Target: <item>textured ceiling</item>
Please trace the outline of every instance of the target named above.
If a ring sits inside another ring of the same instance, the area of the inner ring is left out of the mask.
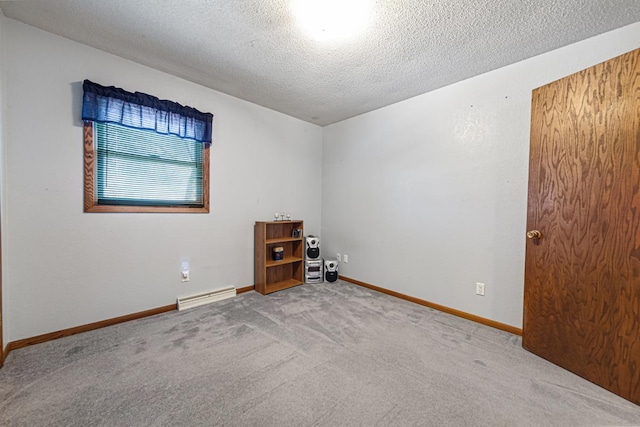
[[[330,43],[315,41],[304,34],[295,23],[289,0],[31,0],[27,1],[0,1],[0,9],[8,17],[246,100],[319,125],[331,124],[566,45],[640,20],[640,0],[371,0],[373,10],[370,24],[359,37]],[[100,83],[118,85],[117,81]]]

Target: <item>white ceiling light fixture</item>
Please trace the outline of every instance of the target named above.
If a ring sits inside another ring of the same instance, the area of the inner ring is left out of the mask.
[[[371,0],[292,0],[292,9],[299,25],[312,39],[319,41],[337,41],[349,39],[363,32],[370,20],[372,13]]]

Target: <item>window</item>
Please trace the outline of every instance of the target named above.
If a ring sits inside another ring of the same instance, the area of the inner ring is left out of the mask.
[[[126,92],[121,89],[100,86],[87,80],[84,85],[85,93],[83,102],[85,177],[85,212],[209,212],[209,149],[211,138],[212,115],[143,94]]]

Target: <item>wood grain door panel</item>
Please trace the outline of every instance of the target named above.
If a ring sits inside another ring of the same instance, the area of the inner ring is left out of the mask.
[[[523,342],[524,348],[640,405],[640,116],[640,49],[536,89],[533,93],[527,226],[529,230],[540,230],[543,238],[528,240],[526,249]]]

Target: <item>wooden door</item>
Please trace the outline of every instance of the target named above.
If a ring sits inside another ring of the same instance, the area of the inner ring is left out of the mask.
[[[532,352],[635,403],[640,405],[640,49],[533,90],[527,227],[529,231],[526,248],[523,347]]]

